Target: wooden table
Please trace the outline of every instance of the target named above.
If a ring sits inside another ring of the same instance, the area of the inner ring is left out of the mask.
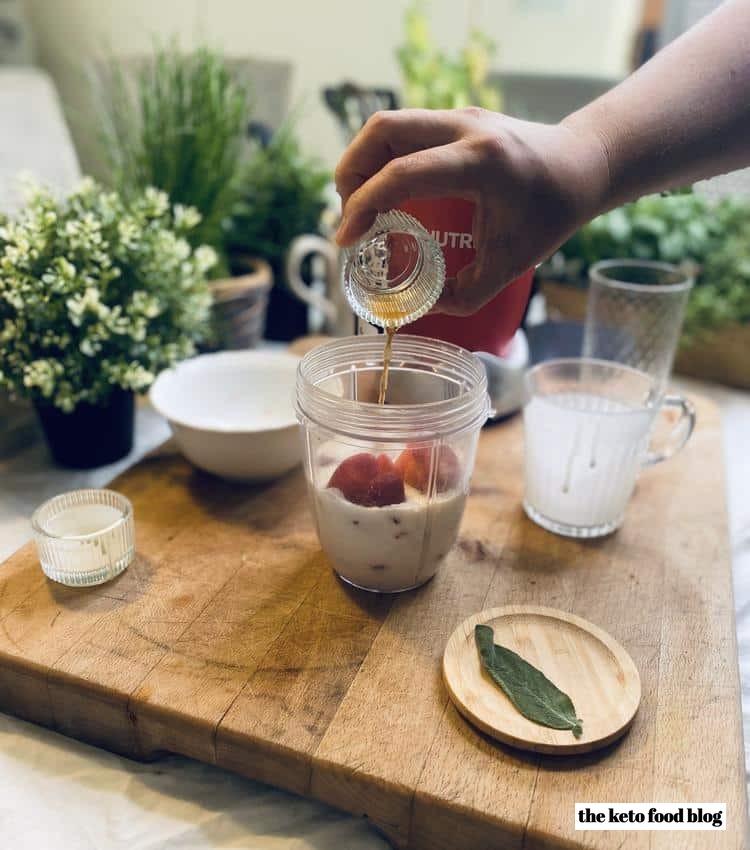
[[[420,591],[392,599],[351,592],[333,578],[314,536],[299,472],[263,489],[231,486],[194,472],[177,456],[157,457],[138,465],[115,484],[135,502],[139,560],[117,580],[98,589],[72,590],[45,581],[28,546],[10,559],[0,573],[0,708],[125,754],[146,758],[166,749],[192,756],[367,816],[397,844],[419,848],[571,847],[740,848],[746,832],[738,688],[719,421],[714,407],[702,402],[698,432],[681,458],[644,473],[623,530],[602,542],[586,543],[555,538],[524,519],[519,508],[522,450],[519,420],[484,431],[461,539],[438,578]],[[609,630],[629,650],[640,670],[644,692],[641,709],[626,739],[600,754],[568,759],[525,755],[492,743],[469,727],[449,705],[438,667],[446,639],[458,621],[487,606],[525,602],[550,605],[578,613]],[[727,802],[729,826],[725,833],[573,832],[573,804],[587,802]]]

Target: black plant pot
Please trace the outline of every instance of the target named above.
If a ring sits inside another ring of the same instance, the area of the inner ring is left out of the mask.
[[[114,462],[124,457],[132,450],[134,429],[134,393],[117,388],[113,391],[103,406],[81,403],[70,413],[65,413],[54,406],[37,403],[35,406],[53,458],[60,465],[71,468],[88,469]]]

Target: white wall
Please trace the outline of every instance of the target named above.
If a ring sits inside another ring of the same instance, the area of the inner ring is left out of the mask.
[[[27,0],[29,15],[35,28],[40,62],[54,75],[70,116],[84,167],[95,167],[93,136],[96,130],[88,101],[83,71],[86,60],[108,51],[131,53],[148,51],[155,37],[179,36],[184,49],[205,40],[230,54],[293,60],[295,68],[293,93],[296,100],[306,100],[300,128],[309,147],[333,165],[343,145],[335,126],[319,100],[322,86],[349,78],[361,83],[398,85],[398,74],[393,52],[401,37],[403,14],[409,0]],[[436,41],[452,51],[461,46],[470,20],[483,28],[498,44],[497,67],[503,69],[619,76],[626,73],[632,36],[640,12],[641,0],[444,0],[432,0],[430,10]]]

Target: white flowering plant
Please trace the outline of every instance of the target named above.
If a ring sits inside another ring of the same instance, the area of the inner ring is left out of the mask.
[[[166,193],[149,187],[128,201],[85,177],[70,195],[59,201],[43,187],[27,185],[27,204],[15,220],[0,216],[0,386],[14,395],[71,412],[79,403],[104,404],[114,387],[141,392],[150,385],[159,371],[194,353],[196,344],[208,333],[212,300],[205,276],[217,260],[213,248],[202,246],[192,249],[185,235],[201,221],[194,208],[171,204]]]

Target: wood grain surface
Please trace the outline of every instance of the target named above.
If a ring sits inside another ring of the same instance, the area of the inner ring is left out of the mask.
[[[353,591],[336,580],[317,544],[300,470],[264,488],[230,485],[192,470],[179,456],[164,454],[143,461],[112,485],[134,501],[138,560],[116,580],[92,589],[69,589],[45,580],[30,545],[0,567],[0,709],[138,759],[173,750],[368,817],[395,845],[425,850],[591,847],[616,850],[707,850],[744,847],[746,818],[739,694],[720,424],[715,407],[699,401],[699,427],[684,454],[642,474],[624,525],[614,536],[594,542],[563,540],[535,526],[521,514],[522,430],[519,418],[484,430],[460,539],[438,576],[421,590],[390,598]],[[451,632],[467,617],[486,608],[512,604],[546,605],[575,613],[605,628],[631,654],[642,679],[642,703],[628,735],[598,753],[560,758],[522,752],[496,743],[469,725],[452,706],[441,677],[441,656]],[[727,802],[729,828],[724,832],[574,832],[574,802]]]
[[[471,616],[458,626],[449,639],[443,657],[443,676],[451,699],[458,711],[485,733],[503,743],[528,751],[556,755],[567,755],[591,752],[615,741],[625,733],[631,724],[640,702],[641,688],[638,671],[629,655],[611,636],[583,618],[545,606],[515,605],[489,609]],[[555,729],[532,722],[523,716],[483,668],[475,639],[475,627],[480,624],[492,627],[494,634],[494,643],[514,651],[535,667],[570,697],[582,722],[582,734],[575,738],[570,729]]]

